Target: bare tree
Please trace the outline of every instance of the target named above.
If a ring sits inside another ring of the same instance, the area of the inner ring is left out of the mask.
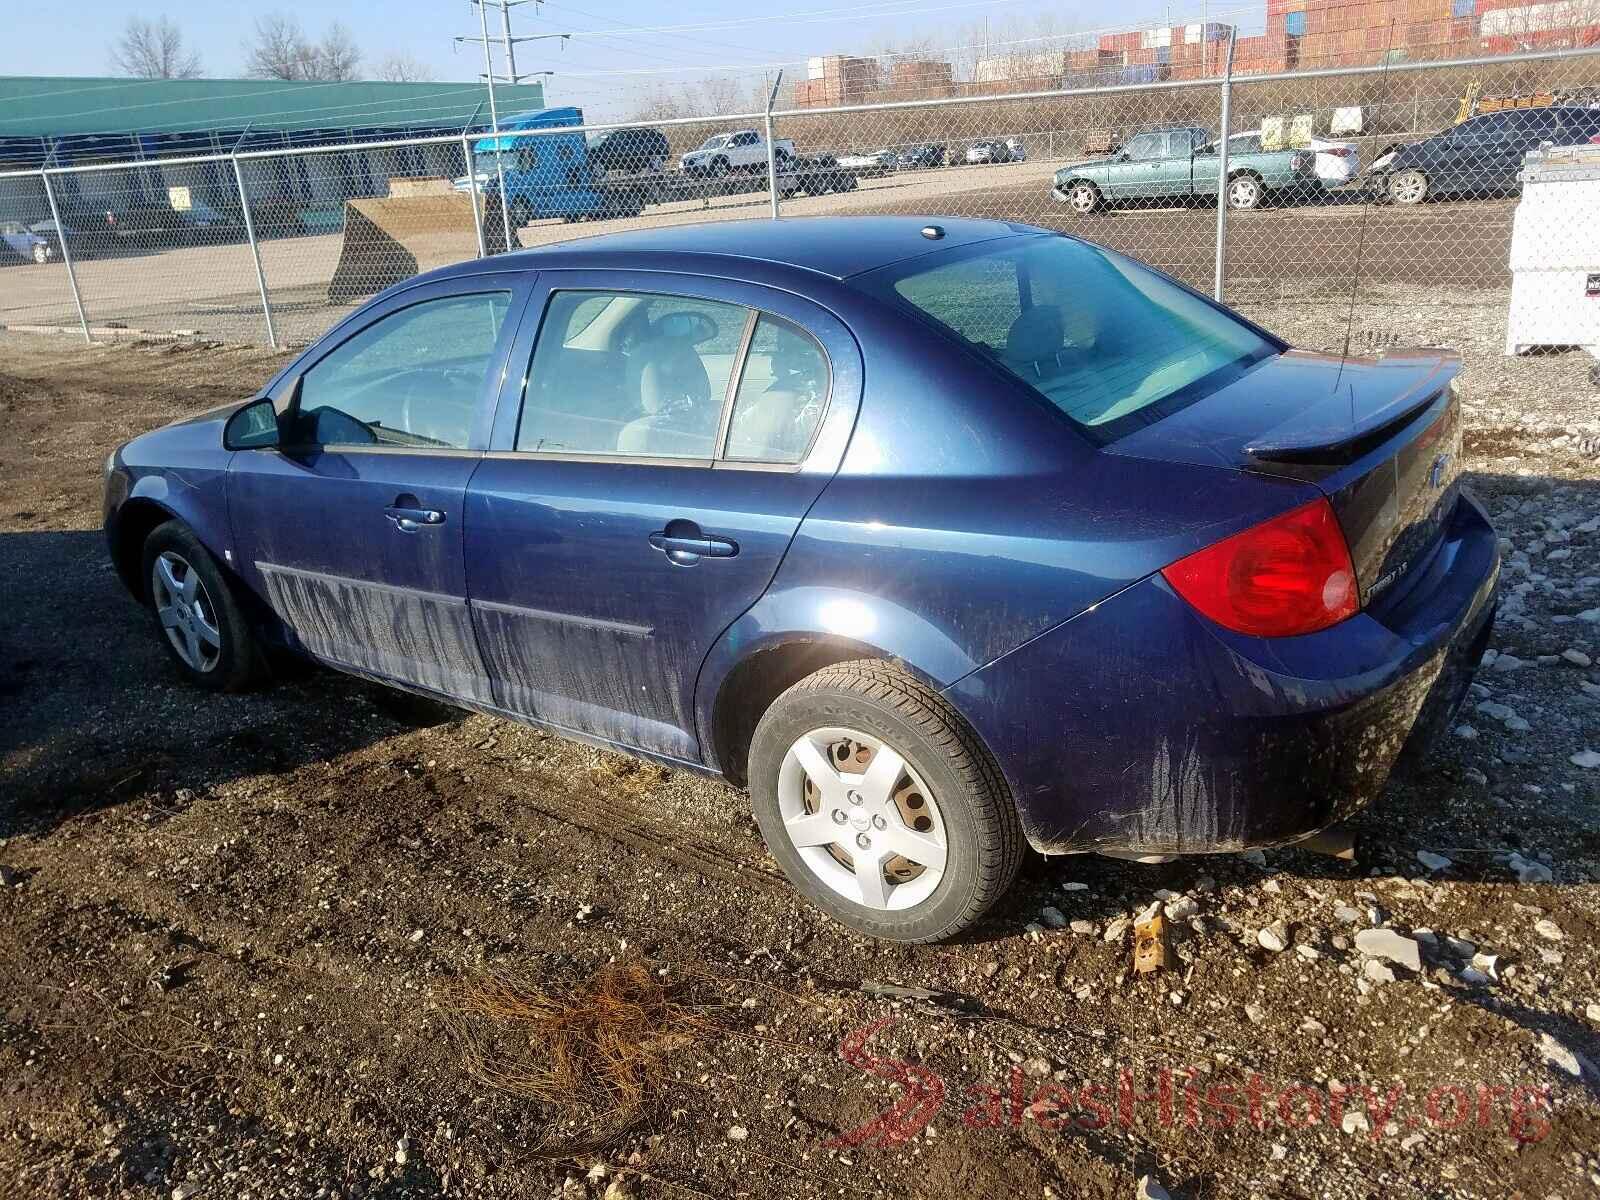
[[[358,77],[358,70],[362,54],[348,28],[338,21],[334,21],[328,27],[321,41],[314,47],[317,66],[315,78],[336,81],[352,80]]]
[[[730,75],[717,75],[705,78],[699,85],[701,100],[700,110],[708,114],[722,114],[736,112],[740,107],[742,89],[738,80]]]
[[[434,75],[428,66],[409,54],[396,52],[388,55],[376,67],[375,78],[386,81],[397,82],[426,82],[434,80]]]
[[[190,79],[203,75],[199,54],[185,48],[181,29],[163,14],[154,21],[139,17],[130,17],[120,37],[112,45],[110,55],[112,68],[120,73],[141,78]]]
[[[342,81],[356,78],[361,54],[347,28],[335,20],[318,43],[309,41],[295,16],[273,12],[256,18],[253,37],[245,43],[246,73],[252,77],[298,81]]]

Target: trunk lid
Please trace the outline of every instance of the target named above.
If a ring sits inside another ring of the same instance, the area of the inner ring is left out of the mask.
[[[1397,601],[1440,544],[1443,526],[1459,492],[1461,421],[1452,381],[1460,368],[1459,356],[1446,350],[1391,351],[1375,359],[1352,359],[1294,350],[1263,361],[1233,382],[1105,448],[1106,452],[1162,461],[1218,466],[1311,482],[1327,496],[1342,526],[1356,570],[1363,606]]]

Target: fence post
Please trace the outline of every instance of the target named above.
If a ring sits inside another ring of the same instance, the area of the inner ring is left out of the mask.
[[[483,214],[480,209],[481,195],[477,180],[474,157],[469,137],[463,134],[462,143],[466,173],[468,177],[478,258],[487,257],[483,221]]]
[[[1231,87],[1236,33],[1230,28],[1225,67],[1221,87],[1218,150],[1218,180],[1213,299],[1221,303],[1224,292],[1228,199],[1229,139],[1231,108]]]
[[[779,195],[776,166],[775,133],[772,112],[783,74],[781,68],[767,99],[765,110],[765,134],[767,149],[767,166],[771,217],[776,220],[780,215]]]
[[[61,220],[57,203],[47,171],[41,169],[40,174],[59,243],[61,247],[62,258],[68,274],[70,287],[85,342],[92,344],[92,339],[79,289],[68,243],[69,239],[67,231]]]
[[[274,351],[279,348],[268,292],[260,255],[259,244],[255,233],[249,198],[245,186],[239,159],[234,155],[231,160],[240,199],[242,215],[253,260],[270,346]]]

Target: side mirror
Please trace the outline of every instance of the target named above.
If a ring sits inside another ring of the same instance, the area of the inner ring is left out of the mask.
[[[231,451],[277,447],[282,442],[277,412],[271,399],[261,399],[248,404],[233,415],[225,425],[223,436],[224,448]]]

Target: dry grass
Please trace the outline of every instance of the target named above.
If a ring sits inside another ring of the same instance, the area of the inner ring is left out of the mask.
[[[585,977],[551,987],[527,975],[500,973],[478,977],[460,986],[454,998],[454,1026],[469,1073],[493,1088],[549,1105],[594,1130],[597,1125],[614,1135],[634,1123],[660,1088],[670,1053],[722,1031],[714,1015],[722,1006],[706,980],[694,975],[669,984],[651,961],[632,956],[602,966]]]

